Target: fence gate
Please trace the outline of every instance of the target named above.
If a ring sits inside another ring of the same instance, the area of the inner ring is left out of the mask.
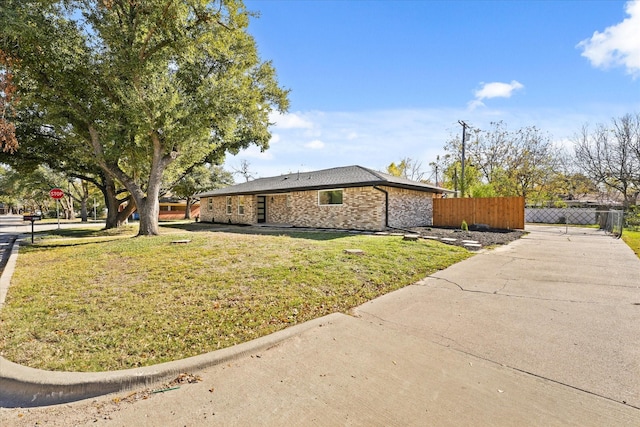
[[[527,223],[552,224],[565,226],[565,233],[569,234],[570,229],[569,226],[592,226],[596,225],[601,229],[617,237],[621,237],[624,224],[624,212],[621,210],[599,210],[595,208],[526,208],[525,213],[525,219]]]

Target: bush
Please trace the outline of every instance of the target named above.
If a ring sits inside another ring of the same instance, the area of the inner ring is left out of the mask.
[[[640,205],[632,205],[626,210],[625,215],[625,221],[626,227],[631,229],[635,231],[640,231]]]

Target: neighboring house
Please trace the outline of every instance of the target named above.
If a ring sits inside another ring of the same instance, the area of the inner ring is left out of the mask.
[[[301,227],[366,230],[380,231],[389,228],[402,228],[432,225],[433,198],[453,191],[389,175],[359,166],[347,166],[311,172],[294,173],[280,176],[259,179],[199,194],[201,205],[201,221],[238,224],[274,224]]]
[[[181,220],[185,218],[186,204],[186,200],[182,199],[173,199],[167,198],[165,199],[160,199],[159,204],[159,214],[158,216],[160,221],[167,220]],[[200,214],[200,206],[198,202],[191,203],[191,218],[197,218]]]
[[[164,198],[159,200],[159,212],[158,217],[159,221],[181,220],[185,218],[186,204],[186,200],[182,199]],[[200,217],[200,206],[198,201],[191,204],[191,218],[194,219]],[[131,215],[130,219],[135,220],[139,220],[139,215],[137,211],[134,211]],[[126,202],[121,204],[119,208],[120,212],[126,206]]]

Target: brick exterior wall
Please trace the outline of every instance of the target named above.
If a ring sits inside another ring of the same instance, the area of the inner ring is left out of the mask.
[[[292,226],[307,227],[368,230],[379,230],[384,229],[384,194],[370,187],[360,187],[343,189],[343,205],[318,205],[318,191],[303,191],[290,193],[289,222]]]
[[[267,208],[266,213],[266,222],[276,224],[289,224],[290,222],[289,217],[288,200],[291,196],[287,194],[285,195],[279,194],[277,195],[270,195],[266,197],[266,204]]]
[[[343,188],[343,203],[339,205],[318,205],[318,190],[306,191],[294,191],[287,194],[266,195],[266,223],[285,224],[297,227],[328,228],[378,231],[385,229],[385,193],[372,187]],[[397,228],[431,225],[433,208],[432,198],[435,194],[389,187],[380,187],[389,193],[389,226]],[[200,212],[202,221],[241,224],[257,224],[257,196],[244,196],[244,215],[238,215],[238,196],[231,196],[231,216],[226,211],[227,196],[215,196],[212,205],[206,197],[202,199]]]
[[[438,196],[434,193],[428,193],[411,190],[385,187],[385,190],[389,192],[389,226],[396,228],[406,228],[432,225],[433,215],[433,197]]]
[[[253,224],[257,223],[256,196],[248,195],[248,196],[231,196],[231,214],[227,215],[227,196],[219,196],[213,197],[213,205],[209,201],[210,198],[202,198],[200,206],[201,221],[208,222],[213,222],[239,224]],[[244,214],[240,215],[238,212],[239,200],[242,197],[244,202]]]

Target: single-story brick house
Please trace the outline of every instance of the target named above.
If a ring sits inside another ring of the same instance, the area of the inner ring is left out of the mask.
[[[348,166],[310,172],[303,172],[259,179],[199,194],[201,221],[238,224],[275,224],[302,227],[380,231],[389,228],[402,228],[431,225],[433,199],[453,191],[383,173],[359,166]]]

